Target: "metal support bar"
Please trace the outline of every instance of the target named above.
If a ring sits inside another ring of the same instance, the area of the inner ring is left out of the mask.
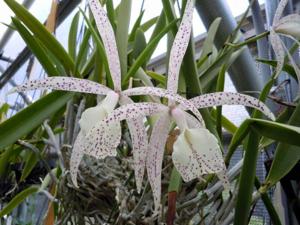
[[[1,77],[0,78],[0,89],[9,81],[18,70],[29,58],[32,54],[28,47],[25,47],[14,61],[3,73]],[[58,12],[57,23],[58,27],[77,6],[81,1],[79,0],[64,0],[59,3]]]

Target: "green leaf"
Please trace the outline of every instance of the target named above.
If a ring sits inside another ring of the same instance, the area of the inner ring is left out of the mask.
[[[138,58],[139,56],[147,46],[146,39],[144,33],[141,29],[137,29],[135,37],[134,42],[132,55],[134,59]],[[146,62],[141,66],[145,67]]]
[[[63,47],[55,38],[45,27],[42,23],[41,23],[24,7],[18,3],[14,0],[4,0],[5,2],[15,14],[29,29],[43,44],[50,51],[57,57],[64,66],[67,72],[72,73],[74,67],[74,63],[72,59],[68,54]]]
[[[84,34],[82,42],[81,42],[77,57],[75,63],[75,71],[79,70],[80,66],[84,63],[85,63],[87,54],[89,49],[89,41],[91,34],[90,30],[88,29],[87,29]]]
[[[0,124],[0,149],[2,149],[18,140],[18,139],[32,131],[35,128],[40,125],[43,121],[49,117],[67,103],[67,101],[75,94],[71,93],[68,93],[56,91],[45,96],[21,111],[9,119]]]
[[[133,64],[128,72],[125,77],[123,81],[123,85],[125,85],[128,81],[130,77],[134,76],[136,72],[148,59],[152,54],[154,50],[154,49],[162,37],[175,25],[176,25],[177,20],[175,20],[169,24],[151,41],[149,42],[147,46],[139,56]]]
[[[124,0],[120,2],[117,18],[116,38],[117,46],[119,54],[121,69],[121,73],[123,77],[127,72],[127,57],[128,39],[129,27],[131,11],[131,7],[132,1],[130,0]]]
[[[214,43],[215,36],[219,27],[221,20],[221,18],[219,17],[215,19],[210,26],[208,32],[207,31],[207,36],[205,40],[203,45],[201,54],[199,58],[200,61],[213,51]]]
[[[16,195],[0,212],[0,218],[12,212],[14,208],[15,208],[20,204],[29,196],[35,193],[39,190],[39,187],[37,186],[32,186],[28,188],[27,188],[21,192]]]
[[[107,15],[114,30],[116,29],[115,13],[113,2],[113,0],[107,0],[106,3]]]
[[[140,28],[138,27],[140,27],[142,18],[143,18],[144,12],[145,11],[142,11],[136,21],[133,27],[129,36],[128,41],[130,42],[134,41],[136,34],[137,30],[140,29],[142,31],[144,31]]]
[[[287,125],[280,123],[259,119],[246,119],[241,125],[237,131],[234,135],[228,148],[228,154],[226,155],[225,162],[228,163],[231,156],[236,148],[239,146],[250,130],[250,129],[256,132],[262,136],[281,142],[289,144],[294,145],[300,146],[300,128],[295,126]]]
[[[150,19],[144,23],[140,25],[140,26],[139,28],[145,32],[155,24],[156,24],[156,21],[157,23],[159,17],[155,17],[151,19]]]
[[[290,64],[285,63],[283,67],[283,71],[287,72],[290,75],[298,82],[297,76],[293,67],[294,66],[288,65]],[[277,64],[277,61],[275,60],[260,59],[256,59],[256,61],[272,66],[274,68],[276,68]]]
[[[156,73],[152,71],[146,71],[147,75],[156,81],[160,83],[164,86],[166,86],[166,77],[160,74]]]
[[[4,121],[6,118],[6,114],[8,111],[10,107],[7,103],[5,103],[1,105],[0,108],[0,123]]]
[[[216,92],[223,92],[224,90],[225,80],[225,76],[227,68],[227,67],[224,63],[219,72],[217,83]],[[218,106],[216,110],[216,125],[217,131],[219,135],[219,138],[222,139],[222,106]]]
[[[18,20],[12,17],[12,21],[16,28],[28,47],[36,57],[38,59],[48,76],[56,76],[60,75],[60,73],[55,67],[55,66],[53,62],[49,57],[47,53],[44,49],[39,43],[34,36],[33,37],[23,24]]]
[[[299,146],[295,146],[284,143],[280,143],[277,147],[275,153],[275,154],[272,165],[265,183],[272,185],[274,184],[282,178],[297,164],[300,159],[300,148]],[[288,124],[296,126],[300,126],[300,104],[299,102],[291,117],[288,123]],[[292,139],[297,138],[294,136],[289,137]],[[286,134],[283,135],[287,136]],[[295,139],[294,142],[296,141]]]
[[[74,17],[71,24],[69,32],[68,41],[68,50],[69,54],[75,62],[76,56],[77,43],[78,27],[79,19],[80,15],[79,12],[77,12]]]
[[[256,163],[258,154],[259,136],[254,132],[250,132],[245,151],[243,166],[240,177],[239,184],[237,199],[236,207],[235,208],[234,225],[248,225],[248,219],[252,200],[252,196],[253,186],[255,178],[256,172]]]

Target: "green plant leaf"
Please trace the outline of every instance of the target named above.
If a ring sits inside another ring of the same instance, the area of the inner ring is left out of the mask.
[[[141,29],[137,29],[134,41],[133,50],[132,55],[134,59],[138,58],[139,56],[147,46],[146,39],[144,33]],[[144,69],[145,67],[146,61],[142,66]]]
[[[46,73],[50,76],[56,76],[60,75],[60,72],[56,69],[55,65],[51,59],[49,57],[47,53],[44,49],[39,43],[34,36],[33,37],[23,24],[18,20],[12,17],[12,21],[17,30],[25,42],[28,47],[36,57],[38,59]]]
[[[256,163],[258,154],[259,136],[256,132],[250,132],[245,151],[243,166],[239,180],[239,186],[236,205],[235,210],[234,221],[234,225],[248,225],[248,218],[252,200],[252,196],[253,186],[255,178],[256,172]]]
[[[27,188],[21,192],[16,195],[0,212],[0,218],[1,218],[6,215],[12,212],[12,210],[18,206],[20,204],[29,196],[35,193],[39,190],[39,187],[37,186],[32,186],[28,188]]]
[[[63,47],[55,38],[45,27],[42,23],[41,23],[24,7],[18,3],[14,0],[4,0],[5,2],[15,14],[28,28],[43,44],[50,51],[57,57],[64,66],[66,70],[71,75],[74,68],[74,63],[72,59],[68,54]]]
[[[86,62],[86,58],[88,53],[89,47],[89,40],[91,36],[91,33],[89,29],[87,29],[84,33],[83,39],[80,45],[77,57],[75,63],[75,71],[79,70],[80,66],[81,68],[83,63],[84,64]]]
[[[145,32],[149,30],[148,29],[152,27],[157,22],[159,17],[158,16],[153,18],[152,18],[145,22],[146,23],[141,24],[139,28]]]
[[[200,54],[199,60],[202,61],[208,54],[212,53],[214,45],[214,42],[215,36],[219,27],[221,20],[221,18],[219,17],[215,19],[210,26],[208,32],[207,31],[207,36],[203,44],[201,55]]]
[[[290,75],[298,82],[297,76],[294,69],[291,65],[286,63],[283,67],[283,71],[287,72]],[[260,59],[256,59],[256,61],[272,66],[274,68],[276,68],[277,64],[277,61],[275,60]]]
[[[140,28],[139,27],[141,26],[141,21],[143,17],[144,13],[144,11],[142,11],[138,17],[130,33],[128,40],[130,42],[134,41],[136,34],[137,30],[140,29],[142,31],[144,31]]]
[[[67,103],[67,101],[75,94],[71,93],[68,93],[56,91],[47,95],[16,114],[14,116],[0,124],[0,149],[2,149],[18,140],[18,139],[27,134],[42,123],[43,121],[54,113]]]
[[[69,29],[68,44],[68,50],[69,54],[73,60],[74,62],[76,58],[77,41],[78,29],[79,18],[80,16],[79,12],[77,12],[74,17],[71,23],[70,30]]]
[[[156,81],[160,83],[164,86],[166,86],[166,77],[160,74],[156,73],[152,71],[146,71],[147,75]]]
[[[277,147],[275,153],[275,154],[272,165],[265,183],[272,185],[274,184],[286,175],[296,164],[300,159],[300,148],[298,144],[298,146],[290,145],[286,143],[280,143]],[[300,126],[300,104],[299,102],[291,117],[288,123],[289,124],[294,126]],[[292,136],[291,135],[290,139],[294,139],[296,137]],[[286,134],[283,135],[286,136]],[[297,128],[300,129],[299,127]]]
[[[123,80],[123,85],[125,85],[128,81],[130,77],[134,76],[134,75],[139,68],[140,67],[144,64],[151,55],[152,54],[154,49],[162,37],[175,25],[176,25],[177,20],[174,20],[174,21],[167,25],[153,40],[149,42],[147,46],[139,56],[136,60],[131,67]]]
[[[116,38],[117,46],[119,54],[121,69],[121,73],[123,77],[127,72],[127,57],[128,39],[129,27],[131,11],[132,0],[122,0],[119,6],[117,18]]]

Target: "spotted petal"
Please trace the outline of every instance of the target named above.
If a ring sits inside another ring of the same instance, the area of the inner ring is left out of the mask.
[[[116,91],[122,90],[121,89],[121,77],[120,64],[116,41],[113,29],[110,23],[106,13],[104,9],[102,7],[99,1],[100,0],[90,0],[89,3],[92,12],[95,19],[96,24],[103,42],[104,46],[107,56],[110,72],[114,83],[114,87]]]
[[[167,90],[161,88],[147,87],[136,87],[138,88],[133,88],[125,90],[123,93],[128,96],[143,95],[151,95],[155,96],[168,98],[170,100],[175,101],[179,103],[183,106],[188,110],[191,110],[196,117],[197,115],[198,120],[204,125],[204,122],[201,115],[197,109],[192,103],[181,96],[177,94],[175,94]]]
[[[75,186],[78,187],[77,179],[77,175],[79,168],[80,163],[83,156],[85,152],[84,153],[84,148],[85,136],[81,130],[78,135],[76,139],[73,147],[71,156],[70,161],[70,172],[72,181]]]
[[[117,127],[116,124],[123,120],[128,120],[137,118],[147,116],[158,113],[162,111],[165,111],[167,107],[161,104],[155,103],[132,103],[120,107],[111,112],[106,118],[96,124],[88,133],[86,137],[87,141],[85,147],[87,149],[87,153],[94,156],[98,158],[102,158],[110,155],[111,156],[115,155],[115,150],[120,142],[121,135],[121,131],[120,127]]]
[[[156,122],[153,128],[150,139],[149,144],[149,148],[147,156],[147,160],[146,164],[148,177],[152,190],[154,198],[155,212],[159,212],[158,211],[160,207],[161,191],[161,175],[163,158],[165,146],[167,139],[171,122],[171,118],[167,110],[166,112],[162,113],[159,118]]]
[[[198,96],[188,100],[196,107],[199,108],[203,108],[215,106],[226,105],[241,105],[251,107],[259,110],[265,114],[268,117],[273,120],[275,119],[274,115],[273,114],[265,104],[258,99],[250,96],[238,93],[228,92],[214,92],[216,93],[211,93]]]
[[[144,117],[137,117],[139,118],[129,119],[128,118],[127,122],[131,137],[132,141],[132,147],[134,163],[134,168],[136,184],[138,192],[142,191],[141,190],[144,173],[146,165],[146,160],[148,148],[148,139],[146,130],[144,124]],[[130,104],[134,102],[129,98],[125,96],[122,96],[121,99],[120,103],[121,105]]]
[[[279,21],[282,16],[284,10],[289,0],[281,0],[278,5],[273,19],[273,26],[276,26],[279,22]]]
[[[182,61],[188,45],[190,38],[192,26],[193,14],[193,9],[194,9],[192,0],[188,0],[186,6],[184,14],[180,25],[177,33],[174,40],[170,53],[169,65],[168,70],[168,79],[167,86],[168,90],[172,93],[177,93],[178,83],[179,72]]]
[[[88,93],[101,95],[105,95],[111,90],[105,86],[95,82],[89,80],[67,77],[49,77],[44,79],[38,80],[32,80],[24,83],[12,89],[9,93],[17,92],[21,92],[38,89],[51,89],[58,90],[71,91],[84,93]]]
[[[274,51],[277,62],[277,64],[275,72],[275,78],[278,77],[283,68],[285,55],[284,50],[284,48],[280,39],[279,35],[275,33],[275,32],[272,28],[270,31],[270,42],[272,47]]]
[[[187,182],[195,178],[201,178],[203,175],[215,173],[219,174],[223,174],[226,169],[219,145],[217,140],[214,135],[210,133],[207,129],[203,128],[197,129],[186,129],[180,134],[173,147],[173,152],[172,157],[174,165],[177,169],[181,175],[184,181]]]

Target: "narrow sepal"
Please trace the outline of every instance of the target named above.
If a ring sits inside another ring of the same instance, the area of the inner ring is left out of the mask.
[[[44,90],[45,89],[61,90],[66,91],[71,91],[75,92],[88,93],[101,95],[105,95],[111,90],[105,86],[95,82],[89,80],[76,78],[66,77],[49,77],[44,79],[38,80],[31,80],[24,83],[12,89],[9,93],[17,92],[21,92],[38,89]]]

